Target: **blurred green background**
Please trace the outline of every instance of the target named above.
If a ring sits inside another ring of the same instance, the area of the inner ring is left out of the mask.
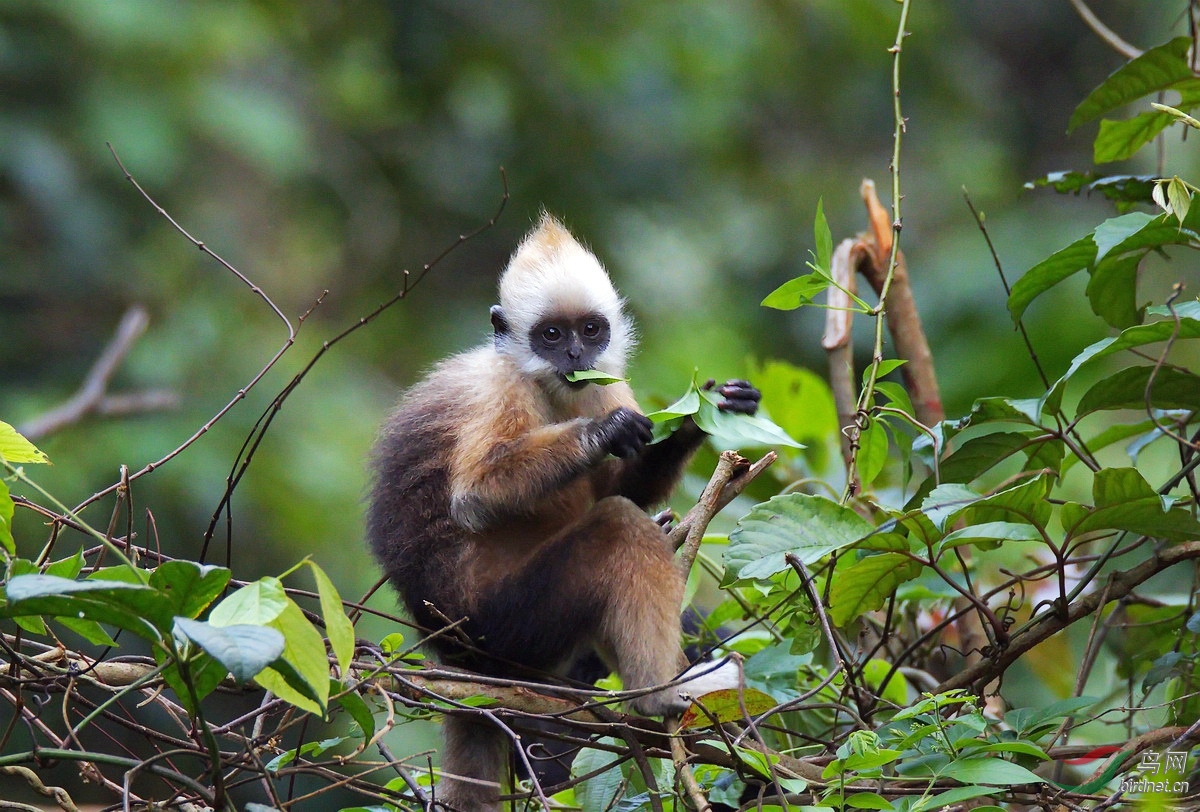
[[[32,473],[70,505],[174,449],[237,394],[287,338],[281,322],[241,283],[177,234],[124,180],[105,143],[173,217],[258,284],[293,320],[329,289],[286,356],[252,392],[184,454],[134,485],[135,526],[146,539],[145,508],[152,511],[163,551],[194,558],[238,449],[263,408],[321,345],[398,289],[404,269],[416,270],[498,209],[504,166],[511,198],[497,226],[451,253],[405,301],[328,353],[286,404],[234,498],[232,548],[238,577],[275,573],[310,553],[353,599],[378,577],[360,542],[365,456],[376,427],[399,391],[435,359],[485,338],[497,271],[543,205],[593,247],[630,301],[643,335],[632,383],[646,402],[672,400],[693,376],[743,375],[752,359],[782,358],[824,373],[820,310],[778,313],[757,306],[764,295],[805,268],[816,202],[822,197],[836,240],[863,227],[859,180],[874,177],[886,201],[892,130],[889,53],[900,7],[889,0],[630,2],[434,0],[327,2],[166,2],[162,0],[11,0],[0,3],[0,418],[19,426],[71,395],[129,305],[145,305],[152,324],[114,381],[116,392],[166,387],[182,399],[176,410],[129,418],[85,421],[39,441],[56,465]],[[903,58],[905,249],[938,363],[948,414],[961,413],[979,395],[1038,395],[1036,377],[1004,309],[1004,292],[961,192],[965,186],[984,213],[1010,278],[1112,214],[1106,203],[1024,191],[1021,183],[1052,170],[1089,168],[1091,128],[1066,136],[1071,108],[1122,61],[1089,33],[1065,0],[916,1]],[[1081,307],[1080,280],[1038,300],[1029,326],[1052,375],[1101,329]],[[1099,15],[1134,44],[1148,48],[1180,30],[1185,2],[1097,1]],[[20,512],[21,554],[35,555],[45,536],[28,512]],[[1182,147],[1167,144],[1169,171],[1184,174]],[[88,509],[92,523],[107,526],[112,499]],[[1153,155],[1113,171],[1153,172]]]

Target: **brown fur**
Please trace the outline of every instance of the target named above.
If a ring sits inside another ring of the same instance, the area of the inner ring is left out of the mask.
[[[588,443],[587,427],[619,406],[637,407],[627,385],[593,386],[566,397],[518,371],[511,360],[487,347],[447,360],[409,392],[385,426],[375,451],[375,481],[368,517],[369,542],[418,623],[431,630],[461,619],[476,648],[459,645],[452,636],[437,637],[432,646],[443,661],[487,673],[528,678],[537,672],[562,673],[581,652],[593,647],[622,677],[628,689],[644,688],[671,680],[682,669],[679,616],[683,587],[661,529],[643,510],[667,496],[701,435],[693,427],[627,461],[608,457]],[[451,717],[447,719],[448,746],[443,754],[445,770],[496,782],[495,753],[506,744],[498,730]],[[444,802],[468,810],[491,809],[497,789],[449,778],[440,785]],[[632,704],[651,715],[681,708],[678,696],[651,693]],[[513,625],[525,632],[508,634]]]

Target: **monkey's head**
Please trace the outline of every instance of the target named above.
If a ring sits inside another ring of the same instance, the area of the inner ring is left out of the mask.
[[[499,304],[490,309],[497,350],[515,359],[523,371],[544,381],[560,383],[574,389],[585,388],[587,382],[569,383],[564,378],[569,373],[595,369],[617,376],[623,376],[626,360],[634,342],[633,327],[623,308],[623,303],[600,262],[551,216],[545,213],[538,224],[518,247],[499,280]]]

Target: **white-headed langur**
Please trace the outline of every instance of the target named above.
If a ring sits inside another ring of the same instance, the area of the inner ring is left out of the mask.
[[[680,614],[684,585],[662,527],[645,510],[666,500],[704,435],[690,418],[667,439],[651,445],[651,426],[625,382],[603,385],[567,380],[570,373],[594,369],[622,377],[634,340],[634,329],[604,268],[559,222],[546,214],[513,254],[499,282],[499,304],[490,310],[494,336],[485,345],[443,361],[408,392],[383,427],[373,455],[373,482],[367,519],[369,544],[416,622],[428,633],[458,623],[452,631],[432,637],[427,644],[442,662],[490,675],[530,679],[531,675],[562,674],[580,657],[594,651],[619,674],[627,690],[652,688],[678,679],[688,665],[681,651]],[[508,736],[495,725],[448,715],[437,801],[449,809],[473,812],[496,809],[508,756]],[[692,696],[737,685],[733,663],[714,671],[709,671],[674,686],[646,692],[629,702],[635,712],[651,715],[682,713]],[[718,386],[723,409],[754,415],[761,394],[743,380]]]

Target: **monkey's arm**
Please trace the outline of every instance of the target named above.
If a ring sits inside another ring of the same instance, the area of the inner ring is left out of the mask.
[[[636,454],[650,438],[650,425],[647,419],[631,409],[618,408],[599,420],[581,418],[531,429],[508,439],[497,441],[469,433],[460,440],[460,449],[451,479],[451,515],[456,522],[472,531],[482,531],[497,518],[529,512],[540,501],[599,463],[609,454],[626,457]]]
[[[665,502],[678,482],[690,458],[702,443],[706,436],[689,415],[672,435],[659,443],[649,446],[639,455],[625,462],[615,492],[630,499],[643,508]],[[732,380],[714,389],[723,397],[718,406],[721,410],[752,415],[756,413],[762,394],[745,380]],[[713,381],[704,388],[713,388]]]

